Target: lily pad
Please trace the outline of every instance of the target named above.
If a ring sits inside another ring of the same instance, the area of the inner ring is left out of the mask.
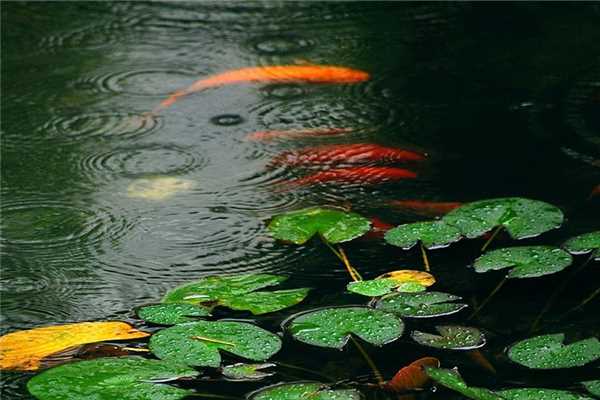
[[[436,348],[452,350],[473,350],[484,346],[486,342],[485,338],[482,332],[473,327],[468,327],[452,325],[444,325],[440,326],[435,326],[440,335],[436,335],[419,331],[413,331],[411,337],[419,344]]]
[[[254,361],[264,361],[279,351],[281,347],[281,341],[278,336],[254,325],[248,323],[228,321],[199,321],[177,325],[159,331],[150,338],[149,347],[153,354],[162,359],[194,366],[218,367],[221,362],[220,350]]]
[[[589,397],[568,391],[552,389],[536,388],[519,388],[515,389],[509,389],[496,392],[504,399],[509,400],[594,400]]]
[[[327,385],[319,383],[303,382],[291,383],[279,384],[263,388],[250,394],[247,399],[251,400],[339,400],[361,400],[360,392],[353,389],[330,389]]]
[[[577,255],[580,254],[586,254],[593,251],[592,256],[595,260],[600,260],[600,231],[591,232],[574,237],[566,241],[563,246],[569,253]]]
[[[197,281],[180,286],[168,292],[163,298],[162,303],[185,303],[201,305],[211,308],[219,305],[236,310],[246,310],[256,315],[277,311],[294,305],[302,301],[311,289],[306,288],[272,291],[256,291],[263,288],[276,285],[286,280],[287,277],[269,274],[247,274],[245,275],[221,276],[209,276]]]
[[[39,400],[82,400],[86,399],[105,400],[137,400],[141,399],[156,400],[175,400],[182,399],[194,392],[163,384],[162,382],[174,381],[180,378],[187,378],[196,377],[200,372],[188,367],[139,357],[118,357],[114,358],[103,358],[66,364],[47,370],[29,380],[27,387],[30,393]]]
[[[319,208],[308,208],[302,210],[290,212],[278,215],[273,218],[269,224],[268,228],[274,238],[282,240],[292,242],[296,244],[303,244],[316,234],[322,235],[324,239],[331,243],[337,243],[349,241],[360,236],[369,231],[371,224],[369,220],[355,213],[345,212],[333,209]]]
[[[434,380],[438,383],[448,388],[458,392],[471,399],[478,400],[502,400],[504,399],[490,390],[484,388],[470,387],[466,384],[460,375],[456,370],[445,369],[429,367],[425,367],[426,371],[430,378]]]
[[[403,284],[389,278],[384,279],[379,279],[350,282],[347,286],[347,290],[354,293],[370,297],[374,297],[381,296],[385,294],[389,293],[394,289]]]
[[[508,357],[513,361],[529,368],[542,369],[552,369],[576,367],[585,365],[600,358],[600,341],[594,337],[586,339],[566,345],[563,344],[565,337],[563,333],[538,336],[515,343],[508,351]]]
[[[402,317],[423,318],[427,318],[450,315],[458,312],[468,306],[463,303],[449,303],[461,299],[461,297],[441,292],[423,292],[419,293],[394,293],[385,296],[378,300],[375,306],[376,308],[396,314]]]
[[[588,392],[598,397],[600,397],[600,380],[591,380],[593,381],[588,381],[582,382],[582,384]]]
[[[380,276],[373,280],[351,282],[347,286],[347,290],[351,292],[371,297],[376,297],[384,295],[393,291],[406,292],[419,292],[423,291],[429,286],[435,283],[435,278],[430,274],[426,272],[413,270],[400,270],[387,273]]]
[[[264,369],[273,367],[276,365],[272,363],[252,364],[238,363],[232,365],[226,366],[221,369],[221,373],[227,378],[231,380],[246,381],[260,380],[266,377],[274,375],[274,372],[265,372]]]
[[[461,239],[461,232],[455,227],[444,223],[440,221],[428,221],[426,222],[420,222],[401,225],[387,231],[384,237],[387,243],[406,249],[410,249],[420,241],[426,249],[431,249],[447,247],[452,243]]]
[[[345,346],[352,334],[373,345],[382,346],[401,337],[404,329],[404,324],[398,317],[393,314],[367,307],[355,306],[348,306],[313,310],[294,316],[287,325],[287,330],[299,341],[317,346],[341,349]]]
[[[443,216],[442,221],[459,229],[463,235],[469,238],[476,238],[498,226],[504,227],[513,239],[522,239],[536,236],[549,230],[557,228],[562,224],[564,218],[561,210],[550,204],[540,201],[523,198],[514,197],[510,198],[502,198],[490,199],[467,203]]]
[[[554,273],[561,271],[572,263],[572,256],[561,249],[549,246],[522,246],[518,247],[504,248],[490,251],[477,258],[474,264],[475,271],[480,273],[507,268],[514,267],[507,276],[507,278],[528,278],[537,277]]]
[[[209,310],[203,307],[190,304],[158,304],[141,307],[136,311],[139,318],[147,322],[164,325],[172,325],[195,321],[197,319],[189,317],[197,317],[210,316]]]

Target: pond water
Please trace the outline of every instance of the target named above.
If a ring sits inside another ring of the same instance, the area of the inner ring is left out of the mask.
[[[588,197],[600,180],[600,10],[598,5],[467,4],[278,2],[217,2],[136,2],[4,3],[2,7],[2,260],[2,333],[65,322],[119,319],[134,322],[133,307],[158,301],[168,288],[211,274],[269,272],[290,275],[290,287],[309,286],[315,288],[307,301],[293,308],[294,312],[328,304],[364,304],[364,298],[343,292],[348,279],[342,264],[317,242],[295,247],[269,238],[265,223],[275,214],[313,205],[343,206],[394,225],[424,218],[389,205],[390,200],[470,201],[493,197],[524,196],[558,205],[567,216],[564,228],[524,242],[560,245],[569,236],[600,229],[599,197]],[[568,271],[542,278],[509,283],[473,324],[484,330],[489,338],[484,353],[498,370],[493,375],[463,354],[432,351],[405,339],[382,349],[369,347],[369,351],[386,376],[420,356],[435,355],[448,367],[458,365],[468,382],[491,387],[526,385],[569,388],[589,376],[589,369],[539,373],[516,368],[501,354],[505,346],[527,336],[528,327]],[[416,179],[373,185],[352,182],[281,189],[277,184],[306,174],[301,168],[271,165],[271,160],[282,152],[311,145],[374,143],[428,153],[427,161],[404,165],[418,174]],[[231,85],[191,94],[157,115],[141,118],[169,94],[207,76],[246,66],[328,64],[367,70],[372,78],[359,84],[317,85],[291,83]],[[475,240],[429,254],[438,289],[462,296],[470,302],[483,300],[504,273],[476,274],[469,267],[483,242]],[[341,380],[367,376],[371,372],[356,350],[324,351],[287,340],[277,360],[320,371]],[[398,268],[422,268],[418,251],[402,251],[378,239],[356,241],[346,246],[350,259],[367,278]],[[548,333],[563,332],[580,339],[600,333],[597,302],[544,330]],[[599,268],[588,268],[573,280],[550,313],[549,319],[575,306],[598,286]],[[261,386],[283,380],[315,378],[300,371],[288,371],[261,384],[202,383],[202,392],[240,396]],[[250,141],[245,136],[259,130],[348,129],[339,135],[272,141]],[[28,398],[24,385],[31,374],[3,373],[2,396],[6,399]],[[259,318],[261,325],[277,332],[286,312]],[[418,398],[453,398],[451,393],[425,393]],[[501,237],[495,246],[512,244]],[[409,328],[434,326],[414,322]],[[464,322],[464,315],[446,320]]]

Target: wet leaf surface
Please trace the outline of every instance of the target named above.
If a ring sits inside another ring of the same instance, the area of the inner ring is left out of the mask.
[[[138,309],[137,312],[138,317],[147,322],[164,325],[174,325],[193,321],[197,318],[190,318],[193,317],[211,316],[209,310],[203,307],[190,304],[184,304],[168,303],[166,304],[160,304],[145,306]]]
[[[62,365],[45,371],[35,376],[28,382],[27,387],[31,394],[39,400],[86,400],[90,399],[101,400],[138,400],[142,399],[155,400],[175,400],[182,399],[193,392],[179,388],[163,383],[183,378],[196,377],[200,372],[188,367],[155,360],[150,360],[138,357],[118,357],[83,361]]]
[[[250,394],[249,400],[338,400],[358,400],[362,397],[357,390],[351,389],[329,389],[327,385],[319,383],[300,382],[298,383],[290,383],[275,385],[261,389]]]
[[[557,334],[543,335],[523,340],[511,346],[508,352],[508,356],[512,361],[530,368],[541,369],[549,369],[566,368],[582,366],[600,358],[600,341],[594,337],[575,342],[567,345],[563,344],[566,335],[562,334]]]
[[[513,267],[509,273],[506,278],[533,278],[558,272],[569,266],[572,262],[572,256],[561,249],[549,246],[523,246],[519,247],[503,248],[487,252],[475,260],[474,267],[476,272],[482,273],[492,270],[496,270]]]
[[[287,329],[294,338],[302,342],[317,346],[341,349],[345,346],[352,334],[373,345],[382,346],[397,339],[402,335],[404,328],[403,322],[393,314],[367,307],[353,306],[341,307],[319,309],[300,314],[292,319],[287,325]]]
[[[32,371],[39,368],[41,360],[46,357],[72,347],[90,343],[113,340],[126,340],[143,338],[149,336],[148,333],[137,330],[127,323],[115,321],[107,322],[88,322],[51,326],[13,332],[0,337],[0,368],[4,370],[13,370]]]
[[[277,311],[294,305],[302,301],[309,292],[309,288],[304,288],[273,291],[256,291],[263,288],[279,284],[287,279],[287,277],[269,274],[248,274],[246,275],[218,276],[209,276],[197,281],[180,286],[168,292],[163,298],[162,303],[186,303],[199,305],[204,304],[208,307],[222,306],[237,310],[246,310],[256,315]]]
[[[484,388],[470,387],[466,384],[460,375],[456,370],[426,367],[426,371],[430,378],[437,382],[439,384],[462,394],[469,399],[478,400],[503,400],[501,397],[490,390]]]
[[[369,220],[357,214],[330,209],[320,208],[310,208],[282,214],[273,217],[268,226],[268,228],[274,238],[298,244],[302,244],[306,242],[315,235],[319,234],[330,243],[336,243],[345,242],[361,236],[369,231],[371,225]]]
[[[410,249],[420,241],[426,249],[432,249],[446,247],[459,240],[462,236],[460,230],[453,226],[439,221],[429,221],[427,222],[420,222],[401,225],[386,232],[385,239],[387,243],[406,249]]]
[[[486,342],[483,333],[476,328],[453,325],[443,325],[435,327],[440,335],[436,335],[419,331],[415,331],[410,335],[416,342],[422,345],[437,348],[451,350],[473,350],[484,346]]]
[[[414,270],[399,270],[386,273],[373,280],[351,282],[347,286],[347,290],[351,292],[371,297],[375,297],[384,295],[393,291],[410,292],[417,292],[424,291],[429,286],[435,283],[435,278],[427,272]]]
[[[509,400],[594,400],[589,397],[568,391],[552,389],[534,388],[519,388],[515,389],[509,389],[496,392],[504,399]]]
[[[600,260],[600,231],[596,231],[577,236],[572,238],[568,240],[563,244],[563,248],[572,254],[578,255],[579,254],[586,254],[593,251],[592,257],[596,260]]]
[[[272,363],[250,364],[239,363],[226,366],[221,369],[221,373],[227,378],[231,380],[236,380],[240,381],[249,380],[249,381],[258,380],[274,375],[274,372],[263,371],[265,370],[263,369],[275,367],[276,365]]]
[[[592,380],[590,381],[581,382],[587,391],[597,397],[600,397],[600,380]]]
[[[564,218],[561,210],[550,204],[541,201],[515,197],[482,200],[465,204],[444,216],[441,220],[456,227],[468,238],[476,238],[498,226],[504,227],[513,239],[522,239],[536,236],[549,230],[560,227]]]
[[[153,335],[150,340],[149,347],[153,354],[159,358],[165,360],[193,366],[200,366],[219,367],[221,363],[220,350],[254,361],[264,361],[279,351],[282,344],[278,336],[270,332],[249,323],[226,321],[198,321],[177,325],[161,330]]]
[[[421,292],[419,293],[393,293],[385,296],[378,300],[375,307],[382,310],[394,313],[402,317],[423,318],[427,318],[450,315],[460,311],[468,305],[461,303],[449,303],[461,299],[460,297],[445,293],[439,292]]]

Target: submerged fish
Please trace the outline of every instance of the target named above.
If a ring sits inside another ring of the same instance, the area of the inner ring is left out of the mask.
[[[332,182],[362,184],[374,184],[407,179],[414,179],[417,175],[415,172],[405,169],[390,167],[365,166],[359,167],[340,168],[317,172],[313,174],[297,179],[284,182],[280,185],[286,188],[298,186],[306,186],[315,184]]]
[[[395,226],[384,221],[376,217],[371,217],[370,220],[371,224],[371,228],[362,238],[369,239],[378,239],[383,237],[387,231],[395,227]]]
[[[325,128],[302,129],[284,130],[275,130],[259,131],[248,134],[245,138],[246,140],[255,141],[267,141],[279,139],[291,139],[309,137],[331,136],[345,134],[353,131],[353,128]]]
[[[441,202],[418,200],[393,200],[388,203],[394,207],[406,211],[423,216],[441,216],[461,206],[463,204],[459,202]]]
[[[140,198],[152,200],[164,200],[177,194],[178,192],[187,191],[194,187],[194,182],[190,180],[172,177],[153,177],[149,178],[135,179],[128,187],[127,192],[127,196],[131,198]]]
[[[306,165],[315,165],[350,164],[374,162],[383,163],[414,161],[424,160],[425,155],[417,152],[390,147],[383,146],[375,144],[361,143],[357,144],[324,145],[322,146],[307,147],[300,150],[284,152],[277,156],[272,160],[272,164],[277,165],[287,165],[291,166]]]
[[[297,82],[320,83],[356,83],[368,80],[370,76],[367,72],[355,69],[345,67],[325,65],[281,65],[277,66],[250,67],[227,71],[198,80],[188,87],[184,89],[176,91],[163,101],[153,110],[153,114],[168,107],[178,100],[180,97],[209,88],[239,83],[260,82]]]

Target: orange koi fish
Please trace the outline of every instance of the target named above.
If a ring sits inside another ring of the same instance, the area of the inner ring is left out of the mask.
[[[308,137],[333,136],[348,133],[354,130],[351,128],[315,128],[313,129],[273,130],[259,131],[248,134],[245,138],[246,140],[255,141],[267,141],[281,139],[292,139]]]
[[[440,202],[417,200],[393,200],[388,203],[394,207],[402,210],[411,212],[418,215],[432,217],[441,216],[461,206],[463,204],[459,202]]]
[[[217,87],[234,84],[254,82],[274,82],[278,83],[293,82],[319,83],[323,84],[334,83],[356,83],[368,80],[370,76],[366,71],[337,66],[321,65],[283,65],[279,66],[249,67],[224,72],[198,80],[188,87],[184,89],[176,91],[163,101],[154,109],[153,114],[170,106],[181,97],[209,88]]]
[[[304,148],[298,151],[290,151],[282,153],[273,159],[272,164],[293,166],[304,165],[317,165],[350,164],[374,162],[380,162],[389,163],[394,162],[417,161],[425,159],[425,155],[416,152],[373,144],[363,143],[357,144],[327,145]]]
[[[588,199],[592,199],[593,198],[600,195],[600,185],[596,185],[592,190],[588,198]]]
[[[372,239],[376,239],[383,238],[384,234],[389,230],[395,227],[395,226],[384,221],[376,217],[370,217],[371,225],[371,229],[362,237],[368,240]]]
[[[336,182],[341,183],[368,184],[376,184],[407,179],[413,179],[418,176],[415,172],[405,169],[390,167],[363,166],[363,167],[340,168],[317,172],[308,176],[285,182],[281,185],[285,187],[305,186],[322,183]]]

